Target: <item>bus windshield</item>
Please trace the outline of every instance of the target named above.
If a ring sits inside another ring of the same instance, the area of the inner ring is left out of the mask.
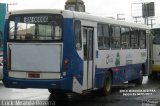
[[[153,39],[153,44],[160,44],[160,33],[159,35],[155,35]]]
[[[63,17],[60,15],[42,14],[26,14],[24,15],[14,15],[9,17],[9,40],[26,41],[24,40],[32,41],[47,40],[54,41],[58,41],[62,40],[62,31]]]
[[[153,44],[160,44],[160,29],[159,28],[157,29],[152,29],[152,32],[154,36],[153,40]]]

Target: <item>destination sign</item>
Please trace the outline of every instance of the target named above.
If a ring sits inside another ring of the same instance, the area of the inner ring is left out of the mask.
[[[44,23],[48,22],[48,16],[30,16],[28,17],[24,17],[24,22],[27,23]]]

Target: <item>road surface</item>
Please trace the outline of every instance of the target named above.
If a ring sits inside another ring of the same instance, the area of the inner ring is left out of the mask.
[[[24,104],[24,101],[29,102],[41,101],[49,103],[47,104],[43,104],[40,106],[56,106],[60,105],[67,106],[160,106],[160,80],[148,80],[148,77],[144,77],[143,84],[139,86],[135,86],[132,84],[127,85],[114,88],[113,87],[111,94],[108,96],[100,96],[98,92],[95,92],[87,94],[81,95],[69,94],[66,96],[55,96],[54,94],[50,94],[47,89],[20,89],[6,88],[4,87],[2,82],[0,82],[0,105],[3,106],[8,106],[10,105],[6,103],[8,102],[7,100],[11,101],[18,102],[16,101],[22,100]],[[3,105],[2,103],[3,101]]]

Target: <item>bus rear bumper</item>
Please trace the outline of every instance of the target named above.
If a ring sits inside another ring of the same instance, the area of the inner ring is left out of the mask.
[[[21,79],[8,77],[4,77],[3,82],[5,87],[10,88],[22,88],[20,89],[29,88],[37,88],[52,89],[65,90],[72,91],[72,79],[73,79],[72,77],[64,78],[56,80],[49,80],[33,79]]]

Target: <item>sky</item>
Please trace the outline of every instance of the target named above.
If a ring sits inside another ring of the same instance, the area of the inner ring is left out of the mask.
[[[86,8],[86,12],[96,15],[102,16],[105,17],[117,17],[117,14],[124,14],[119,16],[121,18],[125,18],[127,22],[128,21],[134,21],[131,15],[140,14],[141,14],[141,10],[140,8],[139,5],[133,5],[133,3],[151,2],[155,2],[155,18],[158,20],[154,21],[155,23],[159,21],[160,21],[159,17],[160,19],[160,12],[157,11],[160,10],[160,0],[83,0],[85,4]],[[64,9],[65,2],[68,0],[0,0],[0,2],[12,4],[17,4],[15,5],[9,5],[9,10],[11,11],[15,10],[28,9],[48,9],[46,8],[53,9]],[[159,23],[155,26],[160,26],[160,23]],[[140,12],[138,13],[137,11],[140,9]],[[143,20],[141,20],[141,23],[143,23]],[[131,5],[133,6],[131,9]]]

